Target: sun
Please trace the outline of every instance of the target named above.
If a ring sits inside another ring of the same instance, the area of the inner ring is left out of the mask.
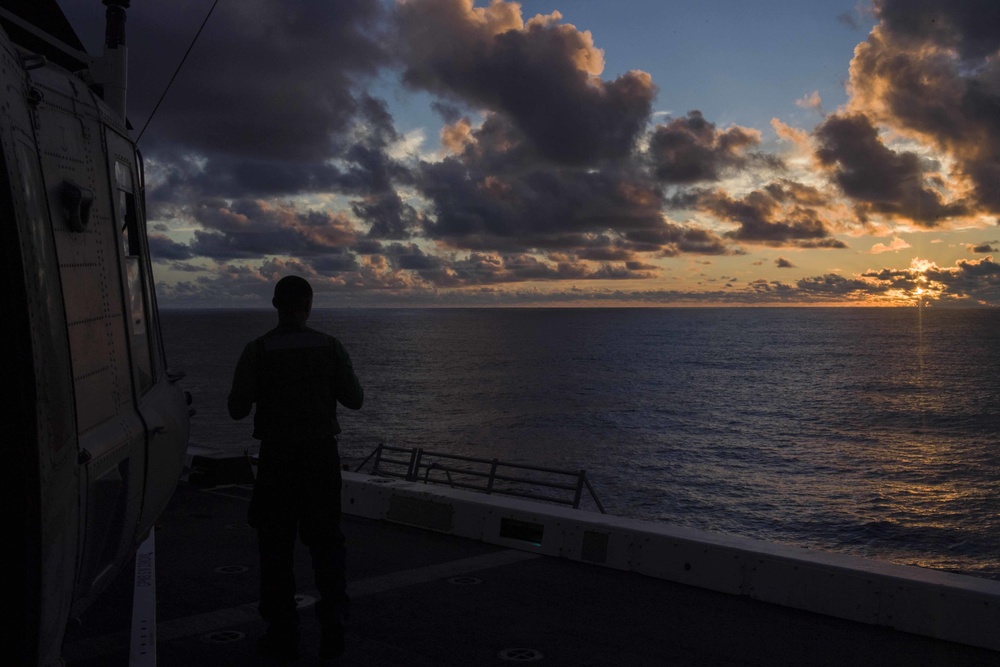
[[[932,280],[927,273],[938,269],[936,263],[930,260],[915,257],[911,261],[909,271],[915,286],[908,294],[908,300],[918,306],[922,306],[938,299],[944,289],[943,285]]]

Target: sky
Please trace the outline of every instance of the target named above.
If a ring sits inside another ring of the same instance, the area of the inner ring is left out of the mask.
[[[290,272],[311,280],[317,307],[423,306],[700,306],[743,305],[1000,306],[1000,4],[992,0],[881,0],[858,4],[829,0],[735,0],[609,2],[596,0],[397,0],[220,0],[155,115],[149,115],[215,0],[133,1],[128,16],[129,68],[128,115],[146,162],[148,234],[161,307],[267,307],[274,281]],[[98,0],[58,0],[89,52],[99,52],[104,10]]]

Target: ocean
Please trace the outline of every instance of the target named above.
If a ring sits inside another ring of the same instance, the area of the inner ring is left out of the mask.
[[[349,351],[366,394],[362,411],[341,410],[341,453],[345,462],[356,466],[380,443],[575,470],[584,468],[609,513],[1000,580],[1000,310],[805,308],[613,309],[355,309],[314,311],[310,325],[339,337]],[[194,395],[191,445],[226,452],[256,451],[249,419],[237,423],[228,418],[226,400],[234,366],[245,343],[274,326],[274,310],[163,310],[161,316],[169,367],[187,374],[181,385]]]

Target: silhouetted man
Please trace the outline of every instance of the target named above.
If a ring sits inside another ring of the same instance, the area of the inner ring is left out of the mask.
[[[256,403],[253,437],[261,441],[257,474],[249,510],[249,524],[257,529],[260,556],[261,596],[259,610],[269,629],[258,645],[262,653],[271,657],[296,658],[299,640],[293,560],[296,535],[309,548],[320,598],[315,608],[322,627],[321,657],[335,657],[343,652],[344,636],[343,622],[348,604],[344,571],[344,538],[340,528],[341,498],[341,469],[336,437],[340,432],[336,411],[337,402],[352,410],[362,407],[363,393],[347,352],[336,338],[305,326],[312,307],[312,288],[304,278],[288,275],[277,282],[272,303],[278,312],[279,326],[246,345],[236,368],[227,407],[233,420],[245,418]]]

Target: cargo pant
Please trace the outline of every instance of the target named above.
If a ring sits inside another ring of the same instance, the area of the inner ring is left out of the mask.
[[[309,550],[319,596],[315,611],[322,625],[340,625],[347,614],[349,601],[346,590],[344,537],[340,527],[342,478],[336,438],[303,442],[267,440],[261,443],[258,471],[249,511],[248,523],[257,530],[260,561],[260,614],[273,631],[297,632],[298,618],[295,598],[294,551],[297,536]]]

